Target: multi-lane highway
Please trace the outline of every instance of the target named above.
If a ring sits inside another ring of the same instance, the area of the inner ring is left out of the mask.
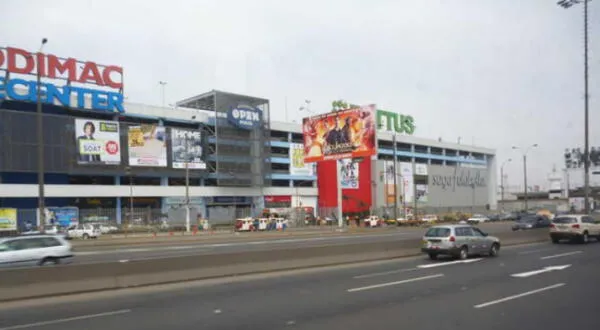
[[[474,329],[540,329],[549,330],[569,328],[588,329],[598,328],[597,305],[600,289],[597,283],[600,276],[600,242],[585,245],[543,243],[503,249],[497,258],[470,259],[464,262],[448,261],[430,261],[422,257],[390,262],[382,262],[292,273],[252,276],[120,291],[4,304],[0,306],[0,330],[19,329],[203,329],[361,329]]]
[[[426,229],[420,228],[392,228],[385,230],[376,230],[372,233],[353,234],[319,233],[312,235],[293,235],[282,237],[277,232],[270,236],[262,234],[260,238],[252,238],[253,232],[240,235],[232,235],[213,238],[201,238],[194,240],[178,241],[178,237],[173,237],[171,245],[162,240],[160,245],[150,242],[138,244],[134,246],[128,245],[126,240],[117,241],[114,245],[104,245],[98,246],[95,241],[75,242],[76,259],[75,263],[87,263],[127,261],[209,254],[275,250],[279,248],[304,248],[308,247],[398,241],[416,239],[422,236]],[[482,229],[493,235],[511,232],[510,224],[504,223],[481,224]],[[515,236],[521,234],[517,232]]]

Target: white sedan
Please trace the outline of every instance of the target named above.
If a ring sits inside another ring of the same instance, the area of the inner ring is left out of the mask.
[[[56,235],[27,235],[0,239],[0,267],[17,267],[54,264],[66,263],[70,261],[74,255],[70,243],[60,236]]]
[[[490,221],[490,220],[487,216],[479,214],[475,214],[467,220],[467,223],[472,224],[477,224]]]

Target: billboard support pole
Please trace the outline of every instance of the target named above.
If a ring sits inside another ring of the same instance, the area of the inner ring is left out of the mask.
[[[336,170],[337,174],[336,174],[337,196],[337,210],[336,214],[338,222],[338,225],[340,228],[343,227],[343,222],[342,201],[342,196],[341,175],[341,162],[340,160],[336,160]]]
[[[393,183],[394,185],[394,220],[398,220],[398,198],[399,200],[398,187],[397,178],[399,174],[397,168],[397,139],[395,131],[393,134],[393,145],[394,169]]]

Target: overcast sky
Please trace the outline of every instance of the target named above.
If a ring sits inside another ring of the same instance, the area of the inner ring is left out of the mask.
[[[49,39],[45,52],[123,66],[125,71],[125,92],[130,101],[161,105],[159,80],[166,81],[166,100],[170,103],[213,89],[269,98],[271,102],[271,117],[276,120],[299,120],[303,114],[297,111],[307,98],[314,112],[328,112],[332,100],[341,98],[354,103],[376,103],[379,108],[415,116],[416,136],[455,142],[462,136],[462,142],[495,148],[500,161],[513,157],[513,162],[505,167],[510,184],[519,184],[523,177],[521,154],[511,150],[512,145],[525,146],[539,142],[540,148],[531,151],[528,163],[530,183],[546,186],[546,177],[554,164],[562,168],[565,147],[583,147],[583,36],[582,5],[566,10],[557,6],[555,0],[305,0],[301,1],[253,0],[171,0],[167,1],[87,0],[1,0],[0,45],[9,45],[36,51],[43,36]],[[599,118],[596,98],[600,84],[600,59],[595,56],[600,48],[600,1],[590,3],[590,99],[591,145],[600,145]]]

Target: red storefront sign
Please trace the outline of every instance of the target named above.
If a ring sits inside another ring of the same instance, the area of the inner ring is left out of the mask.
[[[289,195],[284,195],[282,196],[266,196],[264,197],[265,201],[265,203],[291,203],[291,201],[292,197]]]

